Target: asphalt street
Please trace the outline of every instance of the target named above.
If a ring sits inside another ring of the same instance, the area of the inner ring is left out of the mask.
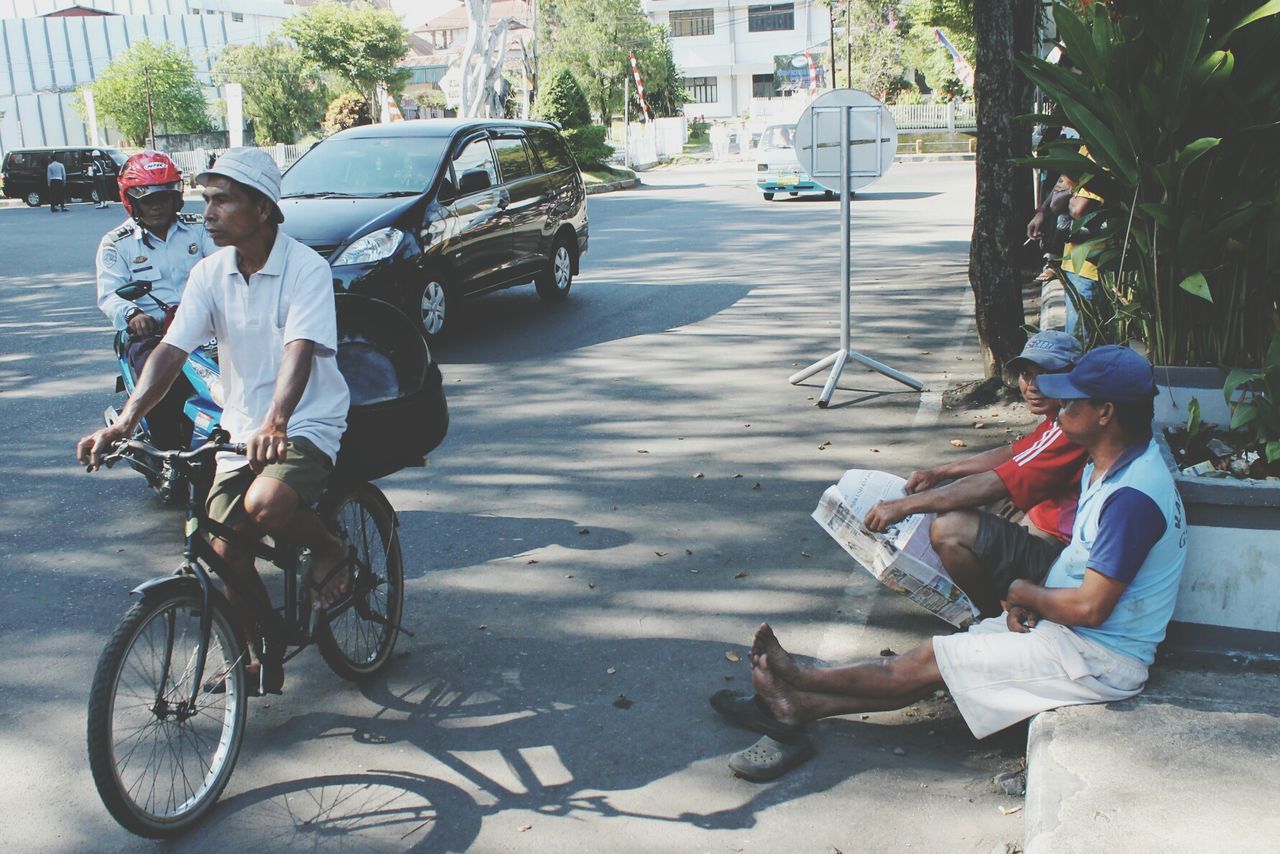
[[[1000,443],[1001,430],[974,431],[937,406],[944,387],[982,374],[965,269],[973,203],[972,163],[900,164],[854,202],[855,347],[925,382],[923,395],[860,368],[848,370],[829,410],[813,406],[825,374],[793,387],[786,377],[838,348],[839,203],[817,199],[761,200],[748,163],[649,171],[640,189],[590,197],[591,247],[567,304],[544,306],[529,285],[478,300],[434,352],[443,365],[452,429],[426,468],[406,470],[379,482],[399,513],[407,579],[406,625],[414,632],[385,676],[359,687],[338,679],[310,649],[290,664],[284,696],[251,701],[248,731],[237,770],[214,813],[173,850],[460,851],[988,851],[1021,838],[1020,802],[991,791],[990,776],[1021,754],[1024,730],[976,742],[945,697],[898,712],[829,720],[817,728],[818,757],[777,783],[757,785],[733,777],[725,758],[755,739],[718,721],[705,699],[722,686],[750,690],[745,646],[763,618],[795,652],[834,661],[906,648],[948,627],[871,580],[808,518],[824,488],[852,466],[901,472]],[[123,832],[102,808],[88,771],[84,735],[88,688],[101,648],[140,581],[171,571],[180,553],[180,513],[160,507],[139,476],[123,469],[90,475],[72,461],[72,446],[117,398],[107,322],[95,307],[92,257],[100,235],[124,215],[77,204],[66,215],[22,208],[0,210],[0,478],[5,485],[0,525],[0,768],[0,836],[12,850],[86,851],[169,850]]]

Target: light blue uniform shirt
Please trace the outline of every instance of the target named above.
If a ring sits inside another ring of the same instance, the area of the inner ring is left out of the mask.
[[[96,266],[99,307],[118,331],[127,326],[124,316],[127,310],[135,305],[160,322],[164,320],[163,313],[156,303],[145,297],[134,304],[115,295],[115,290],[128,282],[144,280],[151,283],[153,294],[164,303],[174,305],[179,303],[190,272],[201,259],[219,250],[204,228],[202,218],[196,215],[180,215],[164,239],[146,231],[131,219],[105,235],[100,244],[96,260]]]
[[[1092,461],[1083,470],[1080,499],[1070,541],[1053,564],[1044,583],[1049,588],[1081,587],[1087,568],[1128,583],[1110,616],[1100,627],[1070,627],[1079,635],[1150,665],[1172,615],[1186,557],[1188,529],[1183,505],[1167,466],[1153,438],[1132,446],[1096,482],[1090,483],[1095,470]]]

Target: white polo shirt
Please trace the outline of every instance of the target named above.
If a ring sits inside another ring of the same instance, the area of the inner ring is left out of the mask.
[[[321,255],[279,231],[267,262],[247,283],[237,268],[235,247],[225,247],[199,262],[191,272],[179,310],[163,341],[188,353],[216,334],[225,401],[222,425],[237,443],[245,441],[261,427],[271,405],[285,345],[296,340],[311,340],[315,345],[311,374],[302,396],[289,421],[288,435],[306,437],[334,461],[347,423],[349,391],[336,363],[337,333],[334,295],[330,268]]]

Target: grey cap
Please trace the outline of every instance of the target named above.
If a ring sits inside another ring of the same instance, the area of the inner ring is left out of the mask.
[[[281,173],[273,158],[262,149],[249,147],[232,148],[219,156],[213,166],[197,175],[195,181],[205,185],[209,176],[220,175],[255,189],[264,194],[279,209]]]
[[[1019,361],[1026,360],[1047,371],[1058,371],[1073,367],[1079,362],[1083,355],[1082,345],[1074,336],[1058,330],[1045,330],[1028,339],[1021,354],[1009,363],[1010,368],[1016,368]]]

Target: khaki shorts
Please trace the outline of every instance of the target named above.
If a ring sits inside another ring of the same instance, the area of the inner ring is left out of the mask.
[[[256,475],[248,465],[228,470],[219,469],[211,486],[206,506],[209,518],[234,527],[246,517],[243,499],[251,483],[258,477],[269,477],[283,482],[298,494],[302,506],[309,507],[319,500],[333,466],[329,457],[306,438],[296,437],[288,441],[286,460],[270,464]]]
[[[1110,702],[1126,699],[1140,693],[1149,672],[1143,663],[1079,635],[1070,629],[1042,618],[1028,634],[1009,631],[1004,614],[975,624],[966,632],[933,638],[933,647],[939,671],[970,730],[980,739],[1042,711],[1069,705]]]

